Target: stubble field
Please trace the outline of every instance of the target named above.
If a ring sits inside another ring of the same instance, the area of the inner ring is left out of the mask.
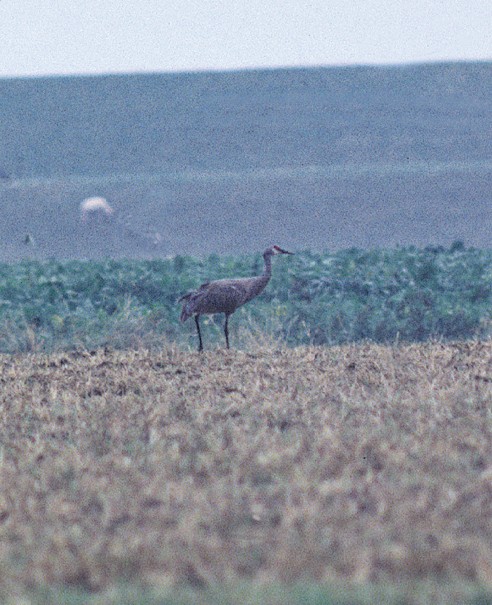
[[[0,482],[0,587],[5,598],[59,587],[101,596],[122,583],[165,592],[184,585],[201,591],[220,585],[279,586],[305,584],[402,586],[431,581],[447,586],[464,584],[488,591],[492,586],[492,347],[491,341],[448,344],[275,348],[240,351],[183,352],[173,347],[158,352],[105,350],[0,357]],[[396,603],[423,603],[412,589]],[[292,602],[292,591],[279,600],[262,597],[261,603]],[[443,602],[465,602],[444,589]]]

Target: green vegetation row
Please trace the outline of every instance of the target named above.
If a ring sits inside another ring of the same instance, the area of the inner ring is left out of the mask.
[[[394,605],[492,605],[492,593],[484,587],[470,583],[453,581],[443,582],[433,578],[425,581],[394,585],[347,585],[331,586],[312,582],[310,583],[288,585],[258,586],[252,583],[210,587],[201,590],[185,588],[158,591],[125,584],[107,595],[77,590],[72,588],[62,589],[48,589],[41,593],[29,595],[28,602],[34,605],[50,605],[57,602],[69,605],[234,605],[240,604],[248,605],[317,605]]]
[[[305,344],[325,345],[370,340],[377,342],[422,341],[430,338],[465,339],[490,335],[492,314],[492,250],[466,249],[460,241],[449,248],[403,248],[367,251],[353,249],[332,253],[301,252],[292,257],[274,258],[273,277],[265,292],[234,315],[231,330],[234,346],[240,346],[246,334],[278,339],[290,345]],[[0,352],[14,352],[76,347],[157,345],[169,340],[194,345],[194,323],[179,325],[179,296],[209,279],[248,276],[261,273],[264,264],[261,255],[226,257],[212,255],[204,259],[179,256],[162,260],[85,262],[81,261],[32,261],[0,265]],[[218,342],[221,338],[221,320],[204,322],[206,343]]]

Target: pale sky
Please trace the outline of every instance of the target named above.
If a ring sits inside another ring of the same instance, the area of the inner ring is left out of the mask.
[[[492,60],[492,0],[361,0],[357,2],[344,0],[193,0],[0,0],[0,76],[33,76],[37,75],[222,70],[264,67],[360,64],[390,64],[452,60]]]

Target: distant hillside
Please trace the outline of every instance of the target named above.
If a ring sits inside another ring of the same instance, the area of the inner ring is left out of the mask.
[[[446,244],[458,238],[474,246],[490,246],[492,171],[492,63],[381,67],[299,69],[221,73],[141,75],[0,80],[0,201],[5,212],[0,225],[0,261],[34,254],[40,257],[159,256],[166,254],[253,251],[275,241],[294,248],[323,248],[391,246],[397,244]],[[78,204],[87,195],[105,195],[116,210],[117,224],[90,232],[79,225]],[[25,233],[31,233],[36,246],[25,249]]]

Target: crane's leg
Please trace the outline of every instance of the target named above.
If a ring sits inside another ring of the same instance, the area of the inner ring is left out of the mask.
[[[226,348],[229,349],[229,340],[228,327],[228,323],[229,315],[226,314],[225,317],[224,331],[226,340]]]
[[[199,321],[199,315],[197,314],[194,316],[198,334],[199,342],[199,346],[198,350],[199,352],[203,351],[202,337],[201,336]]]

